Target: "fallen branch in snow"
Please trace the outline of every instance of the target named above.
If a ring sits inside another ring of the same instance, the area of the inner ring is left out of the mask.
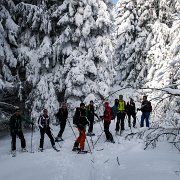
[[[170,132],[162,132],[164,133],[157,134],[154,138],[146,140],[145,142],[145,146],[144,150],[146,150],[151,143],[153,146],[157,146],[155,144],[153,144],[157,142],[159,137],[165,135],[170,135],[177,136],[177,134]],[[179,150],[180,152],[180,149],[178,149]]]
[[[160,137],[166,137],[167,141],[175,146],[178,151],[180,151],[180,128],[170,128],[156,127],[154,128],[144,129],[134,133],[130,133],[125,136],[125,139],[127,139],[131,140],[133,138],[143,139],[145,144],[144,150],[146,150],[151,144],[153,148],[155,148],[158,141],[159,141]],[[168,140],[172,139],[171,140],[171,141]]]
[[[120,166],[120,164],[118,156],[117,157],[117,161],[119,166]]]
[[[110,162],[109,161],[109,159],[107,159],[104,163]]]

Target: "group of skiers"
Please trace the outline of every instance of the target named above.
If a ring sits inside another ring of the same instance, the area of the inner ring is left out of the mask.
[[[94,119],[95,115],[98,119],[103,119],[104,130],[106,137],[107,141],[115,143],[112,135],[109,129],[112,119],[113,121],[117,116],[116,126],[115,130],[117,135],[125,129],[125,125],[124,121],[127,114],[128,120],[128,125],[131,129],[131,115],[133,119],[132,125],[135,129],[136,126],[136,107],[133,99],[131,97],[129,102],[126,103],[123,99],[123,95],[119,95],[119,99],[115,99],[113,107],[110,107],[108,102],[104,102],[104,112],[102,116],[99,116],[95,113],[94,102],[90,100],[90,104],[86,107],[84,103],[80,103],[80,107],[77,107],[75,113],[73,117],[73,123],[78,130],[79,131],[79,135],[75,142],[72,150],[74,151],[83,152],[85,144],[86,136],[91,136],[95,135],[93,132]],[[51,142],[52,147],[56,150],[55,142],[62,141],[62,136],[65,129],[66,124],[68,117],[68,111],[67,104],[63,103],[61,108],[59,108],[59,111],[55,114],[59,122],[60,126],[60,130],[56,138],[53,137],[50,126],[50,120],[47,109],[44,109],[38,120],[38,124],[40,131],[40,139],[39,150],[43,152],[44,136],[46,133]],[[34,123],[30,121],[25,119],[21,116],[21,112],[19,107],[11,117],[9,122],[11,135],[12,137],[12,142],[11,146],[12,152],[15,156],[16,150],[16,136],[18,136],[21,142],[22,151],[26,151],[26,142],[22,130],[22,122],[25,121],[30,124],[34,125]],[[143,100],[140,108],[137,109],[138,110],[142,111],[141,121],[140,123],[140,127],[144,127],[144,119],[146,122],[146,127],[149,127],[149,117],[152,110],[151,102],[147,100],[147,96],[143,96]],[[89,127],[88,131],[86,135],[86,133],[86,128],[87,124]]]

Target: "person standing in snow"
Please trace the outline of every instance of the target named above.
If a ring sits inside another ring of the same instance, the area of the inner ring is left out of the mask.
[[[59,108],[59,110],[57,114],[56,115],[56,116],[59,121],[60,126],[60,130],[55,140],[57,142],[59,141],[63,141],[62,136],[63,132],[64,132],[68,116],[68,112],[67,105],[66,103],[63,103],[61,108]]]
[[[147,96],[145,96],[147,95],[143,96],[143,100],[141,106],[142,107],[136,110],[141,110],[142,111],[141,120],[140,127],[144,127],[144,120],[146,120],[146,127],[149,127],[149,120],[150,114],[152,111],[152,109],[151,102],[147,100]]]
[[[26,149],[26,143],[22,130],[22,122],[24,121],[28,123],[33,125],[34,123],[29,121],[22,117],[20,108],[18,108],[14,111],[16,112],[11,116],[9,123],[10,129],[10,133],[12,138],[11,147],[12,153],[15,157],[16,151],[16,136],[18,136],[21,142],[21,147],[23,152],[24,152],[28,151]]]
[[[136,121],[136,109],[134,101],[131,97],[129,102],[127,102],[126,111],[128,118],[128,124],[130,128],[131,126],[131,115],[133,118],[133,126],[135,129]]]
[[[119,127],[121,123],[121,130],[125,130],[124,123],[124,121],[126,113],[126,103],[123,99],[123,95],[119,95],[118,111],[117,116],[116,129],[116,133],[120,132],[119,131]]]
[[[96,135],[93,133],[94,118],[94,116],[98,116],[95,114],[94,106],[94,102],[91,100],[89,105],[86,107],[87,115],[88,120],[90,123],[87,135],[90,136]]]
[[[112,135],[109,130],[110,124],[112,119],[111,108],[112,107],[110,107],[108,102],[105,102],[104,105],[105,109],[104,111],[104,115],[100,117],[104,120],[104,130],[106,137],[107,141],[109,141],[113,143],[115,143],[115,142]]]
[[[115,99],[114,104],[115,105],[111,108],[112,112],[112,117],[113,115],[112,119],[115,119],[117,115],[118,109],[119,100],[117,99]]]
[[[73,122],[77,127],[79,132],[79,136],[76,140],[73,147],[72,151],[77,151],[77,150],[81,152],[82,151],[84,150],[86,136],[85,131],[86,133],[86,125],[90,124],[89,123],[87,120],[86,109],[85,110],[85,105],[86,104],[82,103],[80,104],[80,108],[76,108],[76,111],[74,117]],[[79,147],[80,144],[80,149]]]
[[[50,118],[49,118],[47,109],[44,109],[43,112],[42,116],[41,114],[38,120],[38,125],[40,129],[40,141],[39,150],[42,151],[43,151],[44,138],[45,132],[49,138],[51,142],[52,147],[55,149],[56,149],[55,142],[51,132],[49,124],[50,124]]]

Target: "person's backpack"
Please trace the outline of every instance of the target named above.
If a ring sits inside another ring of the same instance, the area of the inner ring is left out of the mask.
[[[152,106],[150,101],[149,100],[147,106],[148,112],[152,112]]]
[[[74,125],[78,125],[79,123],[80,112],[79,108],[76,108],[75,115],[74,113],[73,119],[73,123]]]
[[[111,107],[111,120],[114,120],[115,119],[115,115],[113,109],[113,107]]]

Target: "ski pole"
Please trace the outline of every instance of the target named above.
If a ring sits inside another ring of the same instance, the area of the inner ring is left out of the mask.
[[[61,144],[60,146],[59,142],[56,142],[60,148],[61,148]],[[55,140],[55,137],[51,131],[51,133],[52,135]]]
[[[69,120],[68,118],[67,120],[72,131],[76,139],[76,135],[73,129]]]
[[[104,131],[102,131],[100,135],[94,144],[94,147],[96,145],[102,135]]]
[[[94,150],[94,145],[92,137],[92,135],[90,135],[92,146]]]
[[[100,122],[103,120],[98,116],[95,116],[98,118],[98,122],[102,131],[103,131],[103,129]]]
[[[94,143],[93,145],[92,135],[90,134],[91,141],[93,149],[94,149]],[[89,123],[90,124],[90,122],[86,116],[86,119]],[[89,125],[89,126],[90,126],[91,125]]]
[[[89,143],[87,139],[87,136],[86,138],[86,142],[87,142],[90,153],[92,154],[92,153]]]
[[[32,145],[33,137],[33,129],[34,131],[33,125],[35,124],[32,124],[31,137],[31,153],[34,153],[32,149]]]

